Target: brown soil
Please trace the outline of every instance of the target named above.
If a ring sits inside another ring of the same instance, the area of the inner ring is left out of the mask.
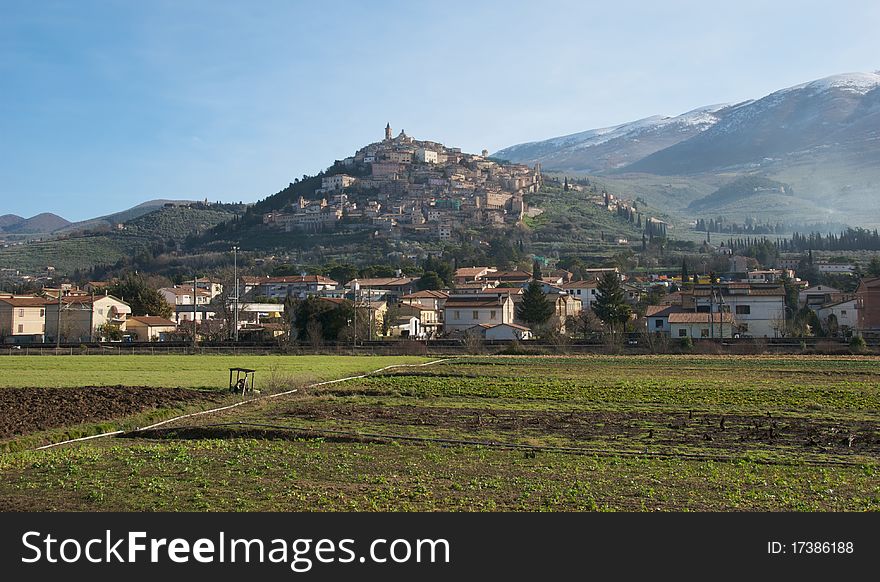
[[[467,433],[486,433],[516,436],[553,436],[572,441],[615,441],[621,444],[658,445],[666,448],[681,445],[698,445],[705,448],[726,450],[749,449],[760,443],[780,447],[802,448],[806,451],[851,454],[880,454],[880,422],[864,420],[840,421],[830,419],[757,415],[724,415],[699,413],[578,411],[571,412],[367,405],[320,403],[293,404],[278,415],[276,419],[334,420],[366,425],[375,433],[393,433],[395,426],[435,427],[445,432],[451,428],[465,439]]]
[[[179,388],[113,386],[108,387],[56,388],[0,388],[0,439],[33,433],[39,431],[90,422],[105,421],[130,415],[146,410],[166,407],[194,401],[219,401],[221,395]]]

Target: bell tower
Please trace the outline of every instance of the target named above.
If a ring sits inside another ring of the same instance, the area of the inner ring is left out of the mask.
[[[389,122],[386,126],[385,131],[385,140],[389,142],[392,138],[392,130]]]

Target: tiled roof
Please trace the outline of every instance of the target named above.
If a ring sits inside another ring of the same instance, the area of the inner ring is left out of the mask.
[[[8,298],[0,298],[0,302],[6,303],[12,306],[21,308],[26,307],[43,307],[49,302],[45,298],[37,297],[10,297]]]
[[[710,313],[678,312],[669,313],[669,324],[710,323]],[[712,316],[712,322],[717,323],[723,322],[726,323],[733,323],[733,316],[729,313],[723,313],[715,312],[711,314]]]

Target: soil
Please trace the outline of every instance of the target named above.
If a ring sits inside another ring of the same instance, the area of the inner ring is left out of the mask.
[[[92,422],[105,421],[131,415],[142,411],[198,401],[220,401],[221,395],[179,388],[136,387],[124,386],[61,388],[0,388],[0,439],[8,438],[50,429]]]
[[[399,406],[306,403],[289,407],[277,417],[289,419],[332,420],[377,425],[374,432],[393,433],[393,426],[436,427],[445,431],[451,429],[462,434],[484,432],[525,436],[556,436],[572,441],[616,441],[622,444],[658,445],[666,447],[681,445],[698,445],[703,448],[733,450],[754,448],[755,444],[762,443],[779,447],[801,448],[806,451],[846,454],[880,454],[880,423],[868,420],[847,420],[759,415],[724,415],[699,413],[586,411],[570,412]]]

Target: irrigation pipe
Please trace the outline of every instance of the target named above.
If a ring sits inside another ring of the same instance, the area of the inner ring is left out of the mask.
[[[123,434],[139,432],[154,429],[163,425],[187,418],[220,412],[255,402],[268,400],[295,393],[300,389],[294,389],[286,391],[257,397],[229,405],[203,411],[181,415],[144,427],[139,427],[130,431],[118,430],[49,444],[38,447],[34,450],[42,450],[78,442]],[[453,358],[445,358],[419,364],[399,364],[386,366],[363,374],[315,383],[308,385],[302,388],[313,388],[362,378],[394,368],[413,367],[423,367],[448,361]]]

